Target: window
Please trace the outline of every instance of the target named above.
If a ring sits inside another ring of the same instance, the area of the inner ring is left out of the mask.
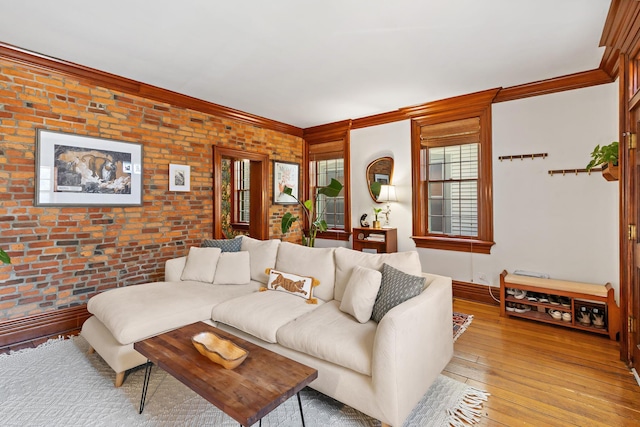
[[[493,242],[491,182],[490,102],[476,109],[468,108],[469,102],[463,102],[464,108],[448,108],[433,114],[414,119],[412,125],[413,181],[414,189],[414,240],[418,247],[484,253],[489,253]]]
[[[343,188],[338,197],[333,198],[320,195],[315,207],[318,212],[324,212],[323,219],[327,222],[328,230],[318,234],[318,238],[348,241],[350,232],[349,193],[349,151],[348,136],[351,122],[347,121],[319,127],[306,132],[304,137],[306,144],[306,159],[305,172],[309,179],[306,186],[305,200],[313,198],[316,187],[329,185],[332,178],[343,184]]]
[[[249,223],[250,213],[250,161],[245,159],[246,160],[236,160],[234,163],[233,173],[234,177],[234,184],[233,188],[234,198],[233,221],[236,223]]]

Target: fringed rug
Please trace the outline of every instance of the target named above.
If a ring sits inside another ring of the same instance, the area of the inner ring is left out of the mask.
[[[97,354],[87,355],[88,344],[82,337],[64,340],[52,340],[34,349],[28,349],[0,356],[0,424],[5,427],[42,426],[173,426],[238,426],[236,422],[158,367],[153,368],[145,409],[143,415],[137,414],[145,369],[138,368],[129,372],[121,389],[113,386],[114,373]],[[483,402],[487,400],[488,394],[447,377],[440,375],[404,424],[408,427],[468,426],[481,418]],[[378,427],[380,422],[307,387],[301,393],[306,425],[312,427],[340,426],[359,427]],[[265,417],[261,424],[266,427],[296,427],[302,425],[297,401],[294,396]]]
[[[453,335],[454,343],[458,339],[471,323],[473,319],[473,315],[463,314],[465,313],[453,312]]]

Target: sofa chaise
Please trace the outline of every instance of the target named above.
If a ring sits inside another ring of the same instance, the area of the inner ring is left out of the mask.
[[[452,290],[450,278],[421,272],[418,254],[414,251],[385,254],[370,254],[343,248],[310,248],[277,240],[260,241],[245,236],[237,241],[223,243],[221,248],[191,248],[187,256],[169,260],[165,263],[165,281],[112,289],[89,299],[88,309],[92,316],[84,323],[81,334],[116,373],[116,386],[121,385],[127,370],[145,363],[147,359],[133,349],[134,342],[195,322],[203,321],[318,370],[318,377],[311,387],[388,425],[400,426],[453,356],[452,320]],[[396,295],[401,287],[414,295]]]

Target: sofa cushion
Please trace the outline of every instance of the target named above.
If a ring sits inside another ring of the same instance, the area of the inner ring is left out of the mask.
[[[361,252],[339,247],[335,249],[336,274],[335,291],[335,299],[341,301],[347,284],[351,275],[353,268],[357,265],[381,271],[384,262],[408,274],[415,275],[420,275],[422,269],[417,251],[412,251],[384,254],[373,254]]]
[[[275,268],[277,252],[280,244],[280,240],[276,239],[261,241],[244,235],[241,240],[241,250],[250,252],[250,259],[251,267],[250,271],[251,275],[251,279],[259,282],[265,284],[267,283],[268,277],[264,270],[271,268]]]
[[[288,293],[305,299],[312,303],[317,303],[317,300],[313,296],[313,292],[314,286],[317,286],[317,280],[312,277],[297,275],[279,271],[274,269],[270,269],[268,282],[265,290],[275,290]]]
[[[247,284],[251,281],[250,272],[250,255],[248,251],[230,252],[223,252],[220,255],[216,269],[213,283],[221,285],[236,285]]]
[[[279,245],[275,268],[280,271],[306,276],[311,276],[317,279],[320,284],[314,290],[314,296],[326,301],[333,299],[334,295],[335,277],[335,263],[334,256],[335,248],[313,248],[287,242],[283,242]]]
[[[160,282],[135,285],[113,289],[94,296],[88,302],[87,309],[99,319],[119,343],[125,345],[192,323],[209,319],[212,307],[226,300],[254,292],[256,293],[259,285],[256,281],[246,285],[224,286],[192,281],[181,282]]]
[[[407,274],[384,263],[381,284],[373,309],[372,316],[372,320],[379,322],[389,310],[402,303],[420,294],[424,288],[426,280],[424,276],[416,276]]]
[[[217,305],[211,310],[211,318],[214,322],[218,322],[226,324],[270,343],[276,343],[276,333],[279,328],[300,316],[316,309],[320,305],[307,304],[304,299],[282,292],[258,292],[235,299],[230,300]]]
[[[356,321],[349,315],[339,310],[339,301],[329,301],[312,312],[308,313],[281,327],[277,333],[277,342],[282,346],[311,355],[318,358],[355,371],[365,375],[371,375],[371,366],[374,340],[377,326],[376,322],[370,321],[363,324]]]
[[[220,248],[207,248],[191,247],[189,251],[184,269],[181,276],[181,280],[186,281],[195,281],[212,283],[214,279],[218,259],[221,252]]]
[[[211,247],[220,248],[222,252],[237,252],[241,250],[242,236],[240,236],[233,239],[204,239],[202,243],[201,247]]]
[[[341,311],[351,315],[361,323],[365,323],[371,319],[372,312],[381,283],[381,279],[382,275],[379,271],[359,266],[354,267],[354,268],[344,293],[342,301],[339,307]]]

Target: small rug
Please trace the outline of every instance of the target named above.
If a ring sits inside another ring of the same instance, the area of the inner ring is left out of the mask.
[[[458,339],[471,323],[473,319],[473,315],[463,314],[465,313],[453,312],[453,335],[454,343]]]
[[[140,415],[138,410],[145,369],[138,368],[129,372],[122,387],[116,389],[113,385],[114,373],[97,354],[87,355],[88,344],[81,336],[64,340],[52,340],[36,348],[0,355],[0,424],[7,427],[38,426],[204,426],[238,426],[236,422],[158,367],[153,368],[144,412]],[[406,421],[405,426],[465,426],[480,419],[483,404],[488,394],[447,377],[440,375]],[[306,426],[327,426],[378,427],[380,422],[307,387],[301,393]],[[263,419],[262,425],[284,427],[302,425],[296,398],[292,397]]]

